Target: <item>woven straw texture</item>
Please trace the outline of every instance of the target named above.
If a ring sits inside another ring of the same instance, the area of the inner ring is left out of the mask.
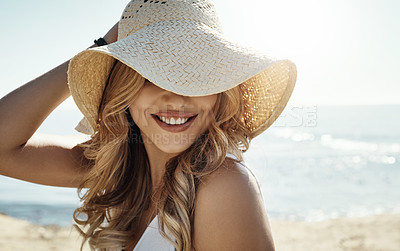
[[[72,59],[68,71],[68,79],[71,93],[78,107],[84,115],[87,121],[83,121],[77,129],[85,133],[92,133],[96,126],[98,109],[106,81],[115,59],[119,60],[128,65],[150,81],[161,88],[184,96],[198,96],[209,95],[222,92],[241,84],[245,109],[242,120],[252,133],[251,138],[255,137],[270,126],[281,113],[286,105],[295,85],[296,77],[296,66],[288,60],[274,60],[269,56],[228,40],[223,35],[213,5],[208,1],[185,1],[181,0],[147,1],[130,1],[120,19],[118,41],[109,45],[94,48],[81,52]]]

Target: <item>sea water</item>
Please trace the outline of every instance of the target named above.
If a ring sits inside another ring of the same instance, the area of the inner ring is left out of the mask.
[[[270,217],[289,220],[314,221],[340,217],[357,217],[385,213],[400,213],[400,116],[400,105],[321,106],[311,105],[287,107],[272,127],[251,142],[250,150],[245,154],[245,160],[249,167],[253,169],[260,182],[266,208]],[[75,189],[59,188],[36,185],[0,176],[0,211],[15,217],[25,219],[38,224],[50,224],[67,225],[72,224],[72,212],[80,203]],[[45,133],[70,134],[73,127],[70,122],[75,123],[81,118],[76,111],[56,111],[43,125],[39,131]]]

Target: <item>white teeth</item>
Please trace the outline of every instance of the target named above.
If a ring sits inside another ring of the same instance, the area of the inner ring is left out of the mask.
[[[176,120],[173,118],[169,118],[171,119],[164,117],[159,117],[161,121],[163,121],[165,123],[172,125],[180,125],[185,123],[190,119],[188,118],[177,118]]]

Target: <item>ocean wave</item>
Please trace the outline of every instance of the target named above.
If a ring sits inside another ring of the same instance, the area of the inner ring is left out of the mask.
[[[371,152],[382,153],[400,153],[400,143],[376,142],[372,142],[352,139],[334,136],[328,133],[322,133],[320,134],[297,130],[290,128],[278,128],[280,129],[271,130],[269,135],[277,139],[284,139],[289,140],[292,142],[308,142],[317,141],[321,144],[319,145],[336,150],[351,151]]]
[[[320,138],[320,144],[325,147],[338,150],[353,151],[373,152],[384,153],[400,153],[400,144],[396,143],[376,143],[361,141],[342,138],[336,138],[329,134],[323,134]]]
[[[289,128],[285,128],[281,129],[276,129],[271,132],[272,135],[277,138],[289,139],[289,140],[297,142],[306,141],[313,141],[316,139],[316,135],[312,133],[309,132],[299,131]]]
[[[278,211],[269,211],[269,216],[272,218],[291,221],[317,222],[333,219],[342,218],[358,218],[370,216],[374,215],[387,214],[396,214],[400,213],[400,204],[396,204],[389,206],[377,206],[373,207],[361,206],[352,206],[345,208],[335,210],[329,209],[311,209],[307,211],[280,212]]]

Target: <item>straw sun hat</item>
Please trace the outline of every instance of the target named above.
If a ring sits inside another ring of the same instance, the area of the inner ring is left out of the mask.
[[[269,56],[228,40],[223,35],[213,4],[207,0],[165,0],[161,1],[147,0],[132,0],[125,9],[120,20],[118,30],[118,39],[115,43],[86,50],[75,56],[70,63],[68,73],[68,80],[71,93],[76,104],[85,117],[79,124],[76,129],[81,132],[88,134],[92,134],[97,123],[98,111],[105,85],[112,67],[116,59],[126,64],[151,82],[161,88],[180,95],[189,96],[202,96],[220,93],[239,85],[244,92],[243,98],[245,109],[242,120],[250,131],[253,138],[268,128],[278,117],[286,105],[293,90],[296,80],[296,67],[290,60],[276,60]]]

